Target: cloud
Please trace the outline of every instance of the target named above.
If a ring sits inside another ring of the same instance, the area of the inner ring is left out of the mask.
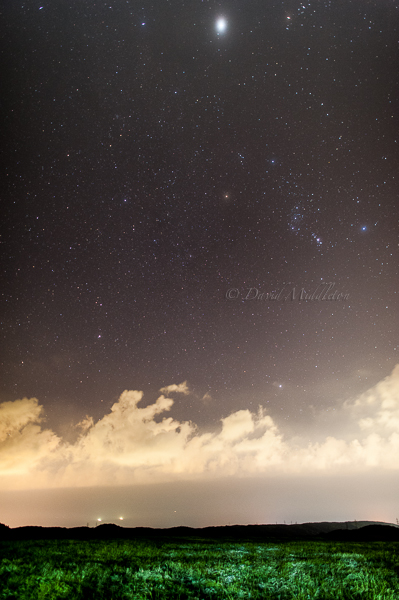
[[[86,415],[86,416],[83,420],[76,424],[76,428],[81,430],[86,431],[91,428],[94,424],[94,422],[93,417]]]
[[[14,402],[5,402],[0,405],[0,443],[7,439],[7,436],[13,435],[16,431],[21,430],[31,422],[41,422],[41,417],[42,407],[39,407],[38,400],[34,398],[30,399],[25,398]]]
[[[190,391],[187,385],[187,381],[185,381],[178,385],[174,384],[161,388],[160,391],[162,393],[168,395],[173,392],[182,393],[186,395],[187,395],[191,392]]]
[[[212,397],[207,391],[201,399],[204,404],[205,405],[209,405],[212,401]]]
[[[154,404],[141,408],[137,406],[143,396],[143,392],[133,391],[125,391],[111,409],[111,413],[90,427],[73,448],[74,463],[83,459],[95,464],[99,462],[137,467],[145,467],[162,464],[168,464],[182,451],[188,438],[193,432],[195,428],[191,424],[179,422],[170,417],[164,418],[159,422],[154,421],[154,417],[170,410],[174,400],[160,396]]]
[[[390,432],[399,432],[399,365],[396,365],[391,374],[372,388],[354,400],[347,401],[344,405],[344,410],[350,419],[358,421],[359,429],[373,431],[385,435]]]
[[[38,405],[38,400],[34,398],[30,399],[25,398],[14,402],[7,402],[0,404],[0,476],[5,473],[19,476],[28,475],[38,466],[40,462],[55,451],[60,442],[59,438],[52,432],[41,428],[42,416],[42,407]]]
[[[306,438],[287,438],[273,419],[260,406],[256,413],[246,410],[239,410],[222,419],[217,431],[203,433],[191,421],[179,421],[168,415],[175,402],[167,395],[172,392],[189,393],[187,382],[161,388],[162,395],[152,405],[140,407],[143,393],[138,391],[125,391],[107,414],[96,423],[88,415],[78,424],[80,436],[74,444],[68,444],[49,430],[42,428],[42,408],[36,399],[26,399],[0,404],[0,484],[5,489],[37,487],[116,485],[216,478],[228,476],[245,477],[272,474],[285,475],[349,473],[357,473],[373,469],[395,470],[399,468],[399,364],[388,377],[360,396],[343,403],[334,413],[336,431],[318,440]],[[326,417],[323,412],[317,416],[325,428]],[[346,423],[345,435],[340,435],[339,425]]]

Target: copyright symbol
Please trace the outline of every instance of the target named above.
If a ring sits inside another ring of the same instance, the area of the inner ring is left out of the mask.
[[[233,300],[231,299],[236,299],[239,297],[240,293],[238,289],[236,288],[230,288],[226,293],[226,299]]]

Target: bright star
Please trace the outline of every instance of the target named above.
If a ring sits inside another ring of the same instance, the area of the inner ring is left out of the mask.
[[[218,33],[224,33],[227,27],[227,22],[225,18],[222,17],[218,19],[216,23],[216,28]]]

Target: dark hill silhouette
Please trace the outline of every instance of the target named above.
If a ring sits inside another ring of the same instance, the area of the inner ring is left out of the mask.
[[[390,526],[379,524],[372,524],[355,530],[349,530],[339,529],[328,532],[325,536],[325,540],[360,542],[387,541],[399,541],[399,528],[394,526]]]
[[[71,528],[27,526],[12,529],[0,523],[0,540],[33,540],[42,539],[57,540],[72,539],[76,540],[113,539],[142,539],[175,540],[200,539],[219,540],[277,541],[303,540],[360,541],[399,541],[399,528],[391,524],[362,521],[358,522],[333,523],[327,522],[284,525],[238,525],[200,528],[178,527],[163,529],[155,529],[147,527],[126,528],[112,523],[98,525],[97,527],[79,527]]]

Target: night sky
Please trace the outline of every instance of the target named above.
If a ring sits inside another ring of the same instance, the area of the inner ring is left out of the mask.
[[[2,9],[3,163],[1,250],[0,480],[3,491],[3,521],[12,524],[78,524],[100,518],[115,522],[123,511],[126,524],[167,526],[296,520],[380,519],[394,522],[397,515],[399,432],[398,301],[399,3],[391,0],[293,1],[233,0],[52,2],[6,2]],[[49,505],[40,515],[32,509],[42,492]],[[71,497],[75,512],[60,508],[59,497]],[[309,499],[316,488],[322,494],[315,505]],[[154,510],[153,497],[166,499]]]

